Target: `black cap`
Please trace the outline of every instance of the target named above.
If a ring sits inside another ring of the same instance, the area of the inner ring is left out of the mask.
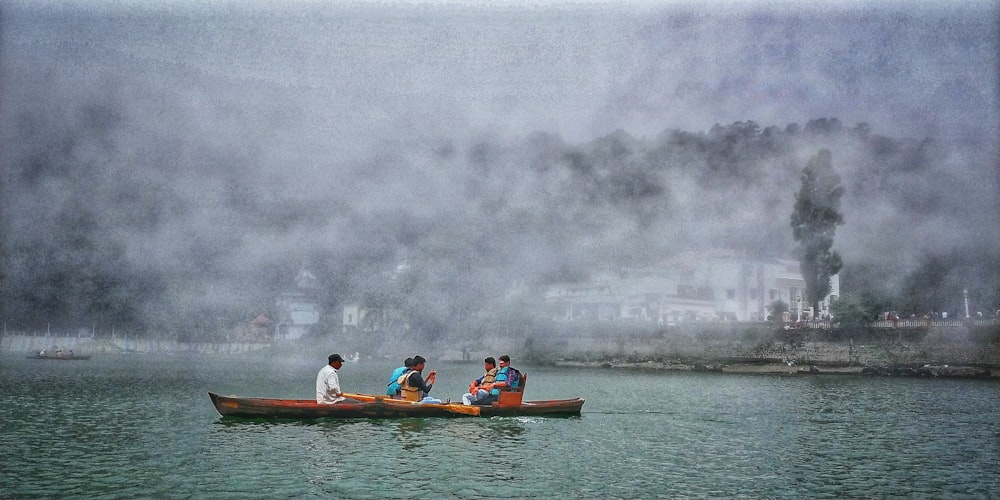
[[[332,364],[333,362],[337,361],[344,362],[344,360],[341,356],[340,354],[331,354],[328,358],[328,362]]]

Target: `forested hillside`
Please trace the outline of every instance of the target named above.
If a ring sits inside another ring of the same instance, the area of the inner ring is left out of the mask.
[[[100,2],[68,1],[3,1],[0,13],[0,318],[12,329],[118,329],[164,337],[217,335],[264,313],[273,318],[279,293],[293,288],[300,269],[316,275],[325,314],[317,332],[337,332],[342,303],[360,301],[405,312],[416,332],[434,336],[485,315],[529,314],[546,283],[586,279],[591,272],[654,265],[682,251],[725,248],[755,256],[793,257],[792,213],[805,165],[822,151],[844,188],[832,250],[842,257],[841,290],[874,311],[958,311],[967,288],[971,308],[988,313],[1000,308],[1000,127],[997,4],[987,1],[924,5],[784,2],[703,4],[679,2],[216,2]]]
[[[324,305],[331,310],[350,299],[411,310],[419,327],[434,330],[480,310],[496,310],[512,287],[533,290],[552,282],[585,279],[592,270],[652,265],[680,251],[725,247],[759,256],[794,257],[789,220],[802,166],[820,148],[828,148],[847,189],[844,202],[845,222],[834,245],[845,258],[841,289],[896,310],[955,310],[966,287],[987,312],[998,301],[999,250],[965,231],[977,221],[956,202],[976,183],[950,174],[947,149],[932,138],[891,138],[863,124],[846,127],[835,118],[819,118],[803,124],[762,125],[749,121],[715,126],[705,132],[666,130],[653,138],[638,138],[618,131],[584,144],[570,144],[553,134],[539,132],[519,137],[482,136],[463,142],[437,136],[385,142],[378,154],[316,175],[331,191],[307,194],[296,187],[303,179],[253,175],[238,168],[241,162],[256,163],[252,150],[235,157],[208,148],[184,154],[203,158],[175,162],[171,144],[158,145],[127,175],[107,160],[117,149],[115,132],[133,119],[107,104],[78,108],[55,141],[42,142],[6,170],[3,317],[13,324],[102,325],[166,332],[210,330],[246,321],[258,312],[268,312],[301,266],[310,269],[324,286]],[[44,117],[23,116],[28,140],[34,130],[60,126]],[[404,260],[410,267],[402,278],[392,272]]]

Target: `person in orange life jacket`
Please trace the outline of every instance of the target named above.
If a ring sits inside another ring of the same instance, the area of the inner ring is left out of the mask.
[[[413,358],[413,364],[412,371],[400,378],[401,392],[415,392],[419,391],[416,399],[428,403],[441,403],[441,400],[427,396],[436,380],[436,370],[431,370],[426,380],[422,376],[422,371],[425,367],[426,359],[418,355]]]
[[[491,389],[497,373],[496,360],[492,357],[488,357],[484,359],[484,367],[486,371],[484,375],[472,381],[469,387],[469,392],[462,396],[463,404],[468,405],[486,405],[497,399],[491,395],[487,386]]]

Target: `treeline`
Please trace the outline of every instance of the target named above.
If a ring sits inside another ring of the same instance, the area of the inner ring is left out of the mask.
[[[848,247],[840,288],[876,307],[898,310],[956,310],[966,288],[982,309],[1000,304],[1000,251],[970,239],[953,216],[964,195],[950,176],[942,176],[948,151],[934,140],[885,137],[864,124],[847,127],[834,117],[765,128],[751,121],[715,126],[705,132],[667,130],[653,138],[636,138],[620,130],[584,144],[570,144],[555,134],[535,133],[520,137],[481,136],[462,142],[451,138],[388,141],[376,155],[328,163],[322,183],[350,185],[326,194],[304,194],[293,179],[310,171],[267,164],[252,148],[232,154],[207,142],[154,142],[138,146],[143,155],[123,154],[120,131],[134,120],[110,104],[78,108],[68,122],[46,114],[19,117],[20,146],[8,158],[2,189],[3,230],[0,245],[0,315],[18,325],[109,326],[161,335],[216,331],[252,320],[259,312],[276,318],[275,297],[293,287],[297,270],[307,267],[322,285],[318,295],[327,314],[319,331],[338,331],[340,305],[352,301],[401,311],[409,331],[435,338],[496,312],[531,315],[548,283],[586,279],[592,271],[651,266],[680,251],[727,247],[755,256],[790,257],[793,247],[789,218],[802,167],[821,147],[829,150],[847,189],[845,223],[835,244]],[[879,235],[858,224],[869,210],[904,228],[932,216],[942,222],[938,234],[912,234],[895,229]],[[949,239],[947,253],[919,243],[926,239]],[[906,251],[888,256],[885,238]]]

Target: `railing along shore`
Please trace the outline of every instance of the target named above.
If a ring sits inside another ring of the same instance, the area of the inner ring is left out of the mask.
[[[865,325],[870,328],[905,328],[932,327],[936,328],[947,327],[987,326],[1000,324],[997,318],[958,318],[954,319],[916,318],[902,318],[898,319],[890,319],[876,320]],[[840,322],[828,320],[805,320],[798,322],[785,322],[786,326],[809,328],[829,329],[838,327]]]

